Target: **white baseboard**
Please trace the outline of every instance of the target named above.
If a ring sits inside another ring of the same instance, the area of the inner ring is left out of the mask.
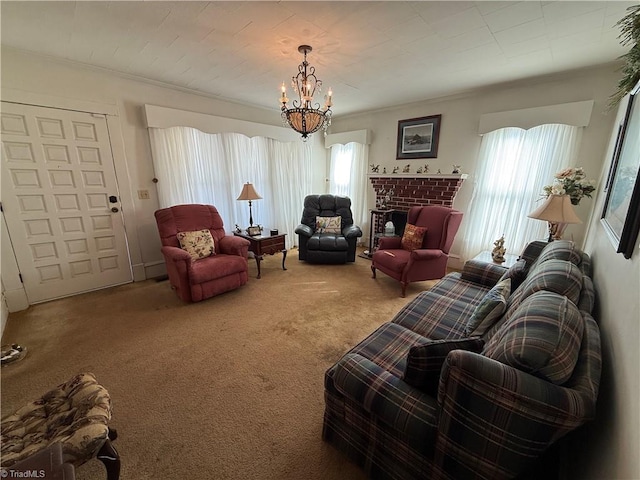
[[[144,265],[145,273],[145,278],[147,279],[159,277],[167,275],[166,266],[164,261],[160,261],[156,262],[149,262]]]
[[[26,310],[29,306],[29,302],[26,295],[24,288],[19,288],[21,289],[5,290],[3,294],[6,302],[7,308],[9,313],[13,312],[17,312],[22,310]]]

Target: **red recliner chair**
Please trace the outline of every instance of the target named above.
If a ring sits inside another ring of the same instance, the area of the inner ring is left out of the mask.
[[[248,282],[248,255],[249,241],[238,237],[226,235],[221,218],[216,208],[210,205],[184,204],[157,210],[155,216],[162,244],[162,253],[165,259],[167,272],[171,286],[182,300],[188,302],[197,302],[240,287]],[[182,248],[177,236],[179,232],[193,232],[208,229],[213,238],[214,254],[194,260],[190,254]]]
[[[406,250],[402,246],[400,237],[384,237],[380,239],[378,248],[373,255],[371,268],[375,279],[377,269],[399,281],[402,287],[402,297],[405,297],[407,285],[411,282],[430,280],[442,278],[446,273],[448,254],[462,220],[463,213],[452,208],[435,205],[411,207],[407,215],[407,224],[426,228],[421,247],[413,250]]]

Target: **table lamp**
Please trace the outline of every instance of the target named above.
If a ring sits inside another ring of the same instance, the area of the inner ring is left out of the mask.
[[[562,238],[562,233],[568,224],[578,224],[582,222],[575,212],[571,203],[571,199],[569,195],[559,195],[551,194],[541,206],[527,215],[530,218],[548,221],[549,237],[548,242]]]
[[[243,185],[243,188],[237,200],[248,200],[249,204],[250,218],[249,217],[250,223],[250,227],[254,226],[253,225],[252,210],[252,200],[263,199],[256,191],[254,187],[251,183],[247,182],[247,183]]]

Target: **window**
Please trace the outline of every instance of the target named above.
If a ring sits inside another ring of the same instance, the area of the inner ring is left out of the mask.
[[[352,142],[345,145],[335,144],[331,146],[331,157],[329,179],[329,193],[349,197],[352,203],[352,212],[355,224],[361,227],[364,231],[369,221],[368,216],[368,202],[367,198],[368,186],[367,176],[368,150],[367,145]]]
[[[546,238],[546,223],[528,218],[527,214],[536,208],[542,199],[542,186],[551,182],[556,172],[574,163],[577,152],[581,131],[579,127],[556,124],[538,126],[528,130],[517,128],[504,128],[487,133],[483,137],[480,150],[474,190],[469,211],[465,219],[466,226],[463,253],[464,259],[472,258],[481,251],[491,249],[495,240],[504,234],[507,251],[519,252],[532,240]]]

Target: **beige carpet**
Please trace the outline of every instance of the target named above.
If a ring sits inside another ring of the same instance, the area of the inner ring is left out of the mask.
[[[287,271],[281,270],[281,256],[266,257],[262,264],[262,279],[256,280],[256,263],[250,259],[250,282],[240,289],[196,304],[183,304],[170,289],[168,282],[145,281],[42,304],[10,316],[1,344],[18,342],[28,348],[26,359],[2,368],[2,416],[80,371],[91,371],[110,391],[115,409],[112,424],[120,434],[115,444],[122,458],[122,479],[363,479],[362,472],[321,439],[324,371],[352,346],[396,313],[408,300],[434,283],[422,282],[410,285],[405,299],[400,298],[400,285],[383,274],[372,280],[369,261],[358,257],[355,264],[331,266],[311,265],[298,261],[295,249],[287,257]],[[77,479],[105,479],[102,464],[95,459],[77,470]]]

